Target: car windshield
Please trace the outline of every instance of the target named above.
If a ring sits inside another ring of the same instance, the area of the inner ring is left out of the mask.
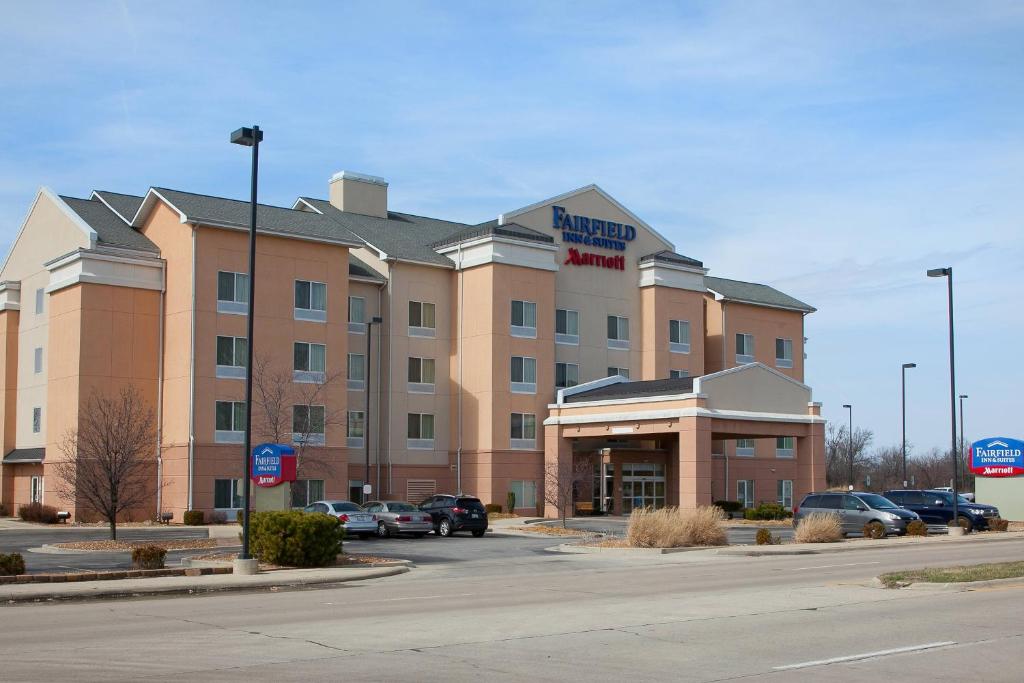
[[[860,499],[867,504],[870,508],[882,510],[889,509],[894,509],[898,507],[890,500],[880,495],[874,494],[862,494],[857,496]]]
[[[390,503],[387,503],[388,510],[392,512],[404,512],[415,511],[418,509],[416,507],[408,503],[402,502],[394,502]]]
[[[941,500],[947,505],[953,505],[953,496],[951,492],[939,491],[932,491],[925,495],[934,495],[936,499]],[[959,505],[970,505],[971,501],[958,494],[957,499]]]
[[[331,504],[335,512],[348,512],[361,511],[361,508],[357,504],[350,502],[336,502]]]

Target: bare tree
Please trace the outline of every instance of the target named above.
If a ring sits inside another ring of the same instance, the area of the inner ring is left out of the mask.
[[[573,461],[571,465],[567,464],[560,467],[558,462],[546,462],[544,469],[544,483],[543,494],[545,503],[554,507],[558,510],[564,529],[567,518],[574,505],[577,491],[588,484],[592,484],[593,476],[593,464],[590,459],[580,458]]]
[[[68,430],[62,439],[59,447],[64,459],[54,464],[54,470],[58,477],[57,491],[64,498],[81,502],[85,508],[98,514],[109,523],[111,539],[117,539],[117,518],[119,514],[147,503],[153,498],[156,436],[154,414],[138,390],[129,384],[115,399],[93,391],[80,415],[78,430]]]
[[[854,429],[852,449],[854,462],[854,482],[849,482],[849,471],[850,445],[849,432],[846,425],[837,426],[831,422],[827,425],[825,438],[826,462],[826,477],[828,486],[842,486],[859,481],[863,481],[865,475],[870,468],[867,449],[875,436],[871,430],[858,428]]]

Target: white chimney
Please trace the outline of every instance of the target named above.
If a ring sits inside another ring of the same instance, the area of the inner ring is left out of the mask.
[[[388,182],[384,179],[379,177],[347,171],[342,171],[333,175],[329,184],[329,200],[332,205],[343,211],[383,218],[387,218],[387,192]]]

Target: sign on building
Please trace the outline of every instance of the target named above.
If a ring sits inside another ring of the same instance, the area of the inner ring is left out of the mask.
[[[1024,441],[1005,437],[996,437],[976,441],[972,444],[969,456],[969,468],[975,475],[983,477],[1011,477],[1024,474]]]
[[[267,443],[259,445],[253,448],[251,473],[252,481],[256,486],[268,488],[277,486],[282,483],[295,481],[297,466],[294,449],[285,445]]]

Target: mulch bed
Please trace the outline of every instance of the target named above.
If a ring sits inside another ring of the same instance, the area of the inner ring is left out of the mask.
[[[176,539],[132,541],[110,540],[105,540],[70,542],[52,544],[56,548],[76,550],[105,551],[130,551],[137,547],[148,546],[157,546],[169,550],[186,550],[212,548],[217,547],[217,539]]]
[[[355,555],[343,554],[338,556],[333,566],[355,566],[372,565],[382,563],[393,562],[396,558],[390,558],[365,555]],[[227,562],[231,562],[238,557],[238,553],[212,553],[193,557],[192,560]],[[260,570],[292,569],[295,567],[289,567],[260,563],[259,566]]]
[[[596,533],[582,530],[544,525],[537,524],[518,527],[510,527],[512,530],[547,536],[567,536],[571,537],[592,536],[597,536],[602,535]]]

